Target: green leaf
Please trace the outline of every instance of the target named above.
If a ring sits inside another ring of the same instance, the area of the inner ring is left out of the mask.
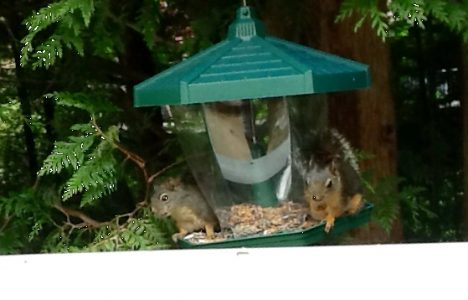
[[[398,184],[401,180],[399,178],[391,176],[379,178],[376,184],[372,185],[369,182],[368,177],[372,177],[372,174],[368,173],[363,173],[364,189],[365,198],[376,205],[372,214],[372,219],[383,228],[389,234],[394,222],[398,216],[399,211],[400,199],[397,188]]]
[[[72,168],[76,170],[83,164],[86,151],[91,148],[96,138],[96,137],[92,135],[86,136],[70,136],[67,141],[55,142],[54,150],[52,152],[44,161],[42,166],[38,173],[38,176],[43,176],[47,174],[56,174],[61,172],[65,168]]]
[[[75,124],[70,127],[71,130],[77,132],[78,132],[86,136],[93,135],[91,134],[96,134],[96,130],[94,126],[90,123],[86,123],[84,124]]]
[[[90,23],[91,16],[93,15],[94,9],[94,0],[89,0],[87,1],[79,1],[81,14],[83,18],[85,26],[88,27]]]
[[[357,20],[354,26],[354,31],[357,31],[362,25],[365,19],[369,17],[371,21],[371,26],[376,32],[376,34],[384,40],[390,35],[389,32],[395,29],[401,32],[400,23],[404,23],[407,29],[415,25],[425,29],[424,23],[430,14],[437,20],[447,25],[468,40],[467,1],[430,0],[397,0],[387,1],[387,7],[379,5],[379,1],[371,0],[344,0],[341,5],[338,13],[334,22],[341,22],[353,15],[357,15]]]
[[[86,197],[82,198],[81,206],[88,205],[93,201],[115,190],[116,186],[116,162],[112,153],[112,148],[108,148],[108,151],[103,151],[103,144],[109,144],[105,141],[102,141],[100,145],[91,153],[81,167],[74,172],[71,178],[67,181],[65,190],[62,196],[62,200],[66,200],[79,193],[85,192]]]
[[[122,111],[116,107],[108,100],[101,95],[91,93],[81,92],[74,93],[66,92],[54,92],[45,96],[47,97],[54,98],[59,105],[77,108],[88,112],[94,115],[101,113],[110,113]]]
[[[29,235],[28,240],[30,243],[34,238],[38,237],[38,236],[40,232],[43,228],[43,221],[41,220],[39,220],[35,222]]]
[[[359,31],[358,30],[362,25],[366,18],[366,16],[364,16],[360,18],[356,23],[353,28],[353,31],[355,32]]]
[[[83,29],[89,26],[92,15],[94,11],[94,0],[61,0],[42,8],[34,14],[24,20],[24,25],[27,27],[28,33],[21,41],[23,45],[21,52],[21,65],[26,65],[31,58],[29,54],[33,53],[32,57],[34,57],[33,68],[42,67],[47,68],[54,64],[57,58],[62,56],[64,46],[70,49],[75,49],[81,56],[83,53],[83,43],[81,35]],[[50,28],[48,27],[53,27],[52,33],[43,41],[38,43],[36,41],[37,34]],[[34,48],[35,41],[37,45]]]
[[[447,12],[445,8],[447,3],[444,1],[426,1],[425,4],[426,10],[430,13],[436,18],[443,22],[448,22],[449,20]]]
[[[147,47],[151,50],[155,49],[155,40],[157,25],[159,25],[159,21],[158,16],[159,10],[157,6],[157,2],[153,0],[144,0],[140,10],[138,14],[137,19],[136,27],[142,35]]]

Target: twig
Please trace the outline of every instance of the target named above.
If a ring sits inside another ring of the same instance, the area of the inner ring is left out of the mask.
[[[146,166],[146,162],[143,158],[136,154],[128,150],[118,143],[117,143],[105,135],[105,134],[101,129],[97,123],[96,119],[93,114],[91,118],[93,124],[99,135],[110,141],[116,148],[126,156],[126,159],[131,159],[129,160],[133,161],[142,171],[146,182],[148,178],[148,175],[145,166]]]
[[[116,148],[126,156],[125,160],[129,159],[135,163],[141,170],[146,184],[145,196],[143,201],[146,205],[150,189],[150,184],[155,178],[163,173],[169,169],[183,162],[185,160],[176,161],[172,163],[155,173],[149,176],[146,168],[146,162],[143,158],[136,154],[128,150],[124,147],[106,136],[97,123],[96,118],[92,114],[92,122],[99,135],[110,141]]]
[[[115,236],[113,236],[107,239],[103,239],[98,242],[91,243],[91,244],[86,247],[89,249],[93,249],[91,248],[99,246],[109,241],[113,241],[115,243],[114,248],[113,250],[117,250],[117,248],[119,240],[119,236],[117,235]]]
[[[151,184],[154,179],[159,176],[166,171],[171,168],[184,162],[184,160],[178,160],[180,161],[176,161],[170,164],[153,174],[147,178],[146,183],[146,188],[145,193],[144,202],[147,203],[149,195],[151,188]]]
[[[6,215],[5,220],[1,227],[0,228],[0,232],[2,232],[8,225],[12,218],[12,216],[7,216]]]
[[[99,222],[93,219],[82,212],[74,209],[65,207],[60,204],[55,204],[54,207],[63,213],[67,218],[68,223],[74,227],[84,227],[80,225],[87,225],[90,227],[96,228],[101,226],[107,223],[103,222]],[[81,224],[73,224],[70,220],[70,216],[78,218],[82,220],[84,222]]]
[[[178,160],[180,161],[176,161],[170,164],[153,174],[147,179],[147,183],[150,184],[154,179],[155,178],[159,176],[166,171],[171,168],[184,162],[184,160]]]
[[[125,217],[132,218],[139,210],[147,205],[146,200],[144,200],[142,201],[137,203],[135,209],[132,211],[128,213],[117,215],[115,215],[115,219],[118,226],[120,226],[120,219]]]

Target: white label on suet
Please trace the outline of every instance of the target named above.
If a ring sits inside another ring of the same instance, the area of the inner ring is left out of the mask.
[[[215,153],[219,165],[224,178],[230,181],[243,184],[253,184],[263,182],[271,178],[283,169],[287,164],[291,146],[290,135],[288,138],[275,149],[266,155],[256,159],[246,160],[238,160],[229,158],[220,154]]]

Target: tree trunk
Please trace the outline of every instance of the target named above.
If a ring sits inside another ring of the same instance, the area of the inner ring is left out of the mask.
[[[369,65],[371,74],[371,85],[369,89],[354,92],[336,93],[328,94],[329,106],[329,122],[331,127],[335,127],[347,137],[353,146],[373,155],[374,159],[363,161],[360,166],[364,170],[372,170],[376,178],[396,175],[396,138],[394,114],[394,105],[390,85],[390,66],[389,47],[379,39],[369,25],[365,24],[356,34],[352,31],[356,20],[350,20],[340,23],[334,23],[341,2],[337,0],[317,1],[302,1],[296,5],[277,0],[269,2],[271,6],[266,5],[267,15],[263,17],[269,30],[272,34],[334,54],[361,62]],[[360,243],[372,243],[401,242],[403,232],[397,216],[390,235],[386,234],[382,228],[372,223],[367,227],[354,232],[355,242]]]
[[[10,38],[10,45],[14,56],[18,98],[20,102],[21,111],[24,119],[23,124],[24,139],[26,148],[26,153],[28,162],[29,172],[31,182],[35,181],[37,176],[38,164],[36,154],[36,147],[32,130],[28,122],[31,118],[31,109],[28,97],[28,91],[25,84],[25,79],[24,71],[20,64],[20,48],[19,44],[21,28],[21,22],[16,15],[9,18],[10,23],[5,22]]]
[[[465,42],[462,47],[462,73],[461,77],[463,86],[462,95],[463,122],[463,146],[464,168],[463,166],[464,174],[464,178],[463,182],[464,186],[464,203],[463,226],[463,239],[468,242],[468,81],[468,42]]]

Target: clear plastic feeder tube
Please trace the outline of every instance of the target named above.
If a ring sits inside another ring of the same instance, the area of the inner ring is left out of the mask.
[[[229,208],[237,204],[251,203],[265,207],[277,206],[282,201],[292,201],[299,202],[303,200],[303,179],[298,169],[303,162],[304,156],[300,149],[311,143],[315,133],[326,126],[326,101],[316,96],[294,96],[273,98],[185,105],[167,107],[169,112],[164,114],[168,126],[167,131],[176,134],[195,180],[204,197],[220,219],[222,228],[228,227],[225,215]]]
[[[212,103],[203,105],[206,126],[214,153],[222,175],[236,196],[238,202],[248,202],[258,204],[262,206],[273,206],[287,197],[288,189],[287,183],[291,179],[283,176],[290,166],[291,141],[287,103],[283,98],[262,100],[250,100]]]

